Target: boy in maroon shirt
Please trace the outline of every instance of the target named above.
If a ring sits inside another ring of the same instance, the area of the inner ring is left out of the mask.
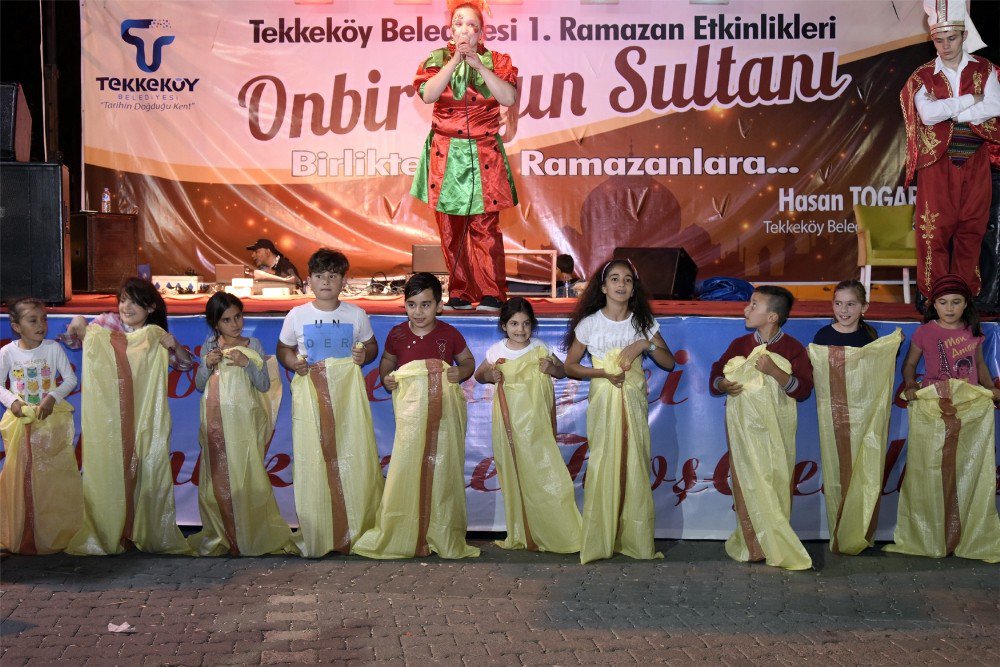
[[[768,565],[794,570],[809,569],[812,561],[791,525],[791,482],[794,466],[797,415],[795,403],[808,397],[813,387],[812,367],[805,349],[797,340],[782,332],[781,327],[787,320],[794,298],[788,290],[774,286],[761,286],[755,290],[744,312],[746,327],[755,331],[733,341],[711,370],[710,390],[713,395],[727,394],[732,398],[727,403],[727,442],[730,456],[733,497],[737,520],[736,528],[726,543],[726,553],[735,560],[745,562],[766,561]],[[744,385],[723,375],[728,362],[737,357],[746,358],[746,362],[730,369],[730,375],[754,383],[743,397]],[[746,366],[752,359],[758,373],[772,377],[778,387],[757,387],[757,375]],[[782,356],[791,372],[786,372],[775,363],[772,354]],[[779,389],[795,401],[785,399],[773,389]],[[746,422],[747,414],[753,414],[756,419]],[[762,344],[766,351],[754,353]]]
[[[809,396],[813,388],[812,369],[807,352],[801,343],[781,330],[788,318],[794,299],[789,290],[780,287],[766,285],[757,287],[744,311],[744,326],[755,331],[744,336],[734,339],[721,358],[712,365],[710,376],[710,391],[712,395],[739,395],[742,391],[742,386],[724,379],[723,369],[728,361],[737,356],[749,356],[753,349],[762,344],[766,344],[768,349],[788,360],[792,367],[791,375],[779,369],[767,355],[757,361],[757,370],[773,377],[789,396],[800,402]]]

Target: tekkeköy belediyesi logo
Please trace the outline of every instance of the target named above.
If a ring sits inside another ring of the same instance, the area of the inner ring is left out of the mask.
[[[121,24],[121,39],[136,48],[136,64],[139,69],[148,73],[157,72],[162,62],[163,48],[176,40],[174,35],[161,35],[153,41],[152,46],[151,61],[147,62],[146,44],[144,40],[130,31],[137,29],[148,29],[154,27],[169,27],[169,22],[161,19],[124,19]]]

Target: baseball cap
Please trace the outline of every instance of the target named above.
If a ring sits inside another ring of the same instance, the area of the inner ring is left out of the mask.
[[[264,238],[259,238],[254,244],[246,246],[246,250],[253,251],[259,249],[266,249],[277,255],[279,252],[271,240]]]

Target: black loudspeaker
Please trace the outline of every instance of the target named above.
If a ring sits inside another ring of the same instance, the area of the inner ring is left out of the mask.
[[[0,164],[0,300],[7,301],[22,297],[34,297],[49,303],[63,303],[71,294],[69,224],[69,171],[64,165],[52,163],[28,163],[8,162]]]
[[[15,160],[21,162],[26,162],[30,160],[30,149],[32,122],[21,85],[14,83],[0,83],[0,160]]]
[[[72,282],[77,292],[91,292],[116,293],[124,279],[137,275],[138,271],[137,215],[98,213],[88,212],[71,215],[71,262]]]
[[[698,267],[683,248],[618,247],[612,256],[616,259],[628,259],[632,261],[650,299],[665,300],[687,300],[693,298]]]

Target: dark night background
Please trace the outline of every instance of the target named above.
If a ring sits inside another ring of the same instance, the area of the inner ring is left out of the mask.
[[[31,160],[36,161],[60,161],[68,165],[70,172],[71,210],[79,210],[82,130],[81,126],[80,51],[80,6],[76,0],[1,0],[0,5],[0,81],[21,83],[32,118],[32,137]],[[971,17],[988,46],[976,53],[1000,64],[1000,0],[977,0],[971,3]],[[44,124],[48,125],[49,142],[47,156],[43,148],[42,134]],[[45,122],[42,117],[42,93],[43,79],[47,90]],[[926,47],[928,60],[934,56],[933,48],[929,42]],[[39,47],[43,43],[44,61]]]

